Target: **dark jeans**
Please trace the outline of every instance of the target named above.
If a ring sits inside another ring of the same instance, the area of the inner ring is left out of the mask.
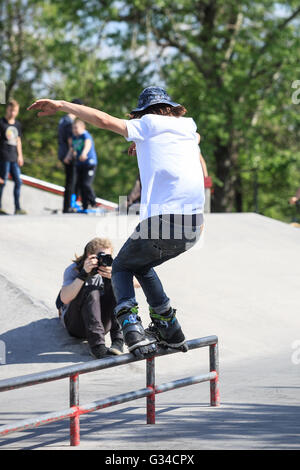
[[[0,160],[0,177],[4,180],[4,184],[0,184],[0,209],[1,207],[1,203],[3,190],[7,180],[9,172],[14,182],[14,201],[16,210],[20,210],[20,194],[22,182],[21,177],[21,173],[20,168],[17,162],[13,162],[5,161]]]
[[[98,286],[84,286],[74,300],[70,304],[64,318],[65,325],[70,335],[79,338],[87,339],[91,348],[101,344],[105,344],[105,335],[110,331],[111,340],[119,339],[123,338],[122,332],[116,320],[114,313],[114,309],[116,304],[110,281],[105,282],[105,290],[103,296]]]
[[[170,307],[170,300],[165,293],[161,282],[153,268],[183,253],[193,246],[199,240],[203,226],[203,215],[199,214],[196,216],[186,216],[186,220],[180,215],[167,215],[152,217],[141,222],[136,228],[134,232],[121,249],[114,261],[112,267],[112,283],[117,305],[115,311],[116,314],[123,308],[132,307],[137,305],[133,284],[133,275],[137,278],[146,296],[148,304],[159,314],[167,311]]]
[[[77,181],[78,189],[80,190],[82,199],[82,206],[84,210],[87,209],[89,204],[94,205],[95,203],[96,196],[93,190],[92,186],[94,179],[96,171],[96,166],[91,166],[81,165],[77,167]]]
[[[65,174],[65,188],[63,206],[63,212],[66,213],[70,209],[71,205],[71,196],[76,193],[76,169],[75,164],[76,163],[72,162],[69,164],[65,164],[64,162]]]

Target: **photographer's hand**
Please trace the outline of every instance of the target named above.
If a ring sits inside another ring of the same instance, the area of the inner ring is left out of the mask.
[[[93,269],[97,267],[98,261],[96,255],[89,255],[86,259],[84,263],[82,271],[78,272],[78,277],[70,284],[62,287],[60,294],[61,299],[64,304],[69,304],[72,300],[76,298],[81,289],[85,283],[86,277]],[[80,273],[83,274],[83,277],[80,277]]]
[[[90,273],[96,266],[97,268],[98,262],[97,257],[94,253],[93,255],[89,255],[86,259],[84,263],[83,268],[84,269],[86,273]]]
[[[111,279],[112,269],[112,267],[110,266],[105,266],[107,267],[101,266],[100,266],[98,270],[98,273],[104,278]]]

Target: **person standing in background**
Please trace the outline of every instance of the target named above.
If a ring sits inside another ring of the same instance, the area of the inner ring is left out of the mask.
[[[19,113],[19,103],[15,100],[11,99],[7,105],[5,117],[0,119],[0,215],[4,215],[8,214],[2,209],[2,195],[9,173],[14,181],[14,193],[15,215],[24,215],[27,213],[20,206],[20,193],[22,184],[20,167],[24,165],[21,136],[22,132],[20,122],[16,119]]]
[[[80,191],[82,199],[82,206],[83,212],[87,210],[90,204],[93,208],[96,204],[96,196],[92,186],[96,172],[97,165],[98,161],[93,138],[87,130],[84,122],[78,119],[73,122],[73,131],[72,146],[69,151],[68,158],[73,160],[75,156],[76,174],[76,181],[79,192]]]
[[[75,194],[76,176],[76,171],[75,164],[74,160],[69,153],[69,151],[72,145],[72,139],[73,133],[72,129],[73,123],[75,119],[75,115],[69,113],[60,119],[58,127],[58,156],[59,160],[63,163],[65,172],[65,188],[63,206],[63,213],[68,213],[73,212],[71,206],[71,197],[74,192]],[[71,103],[83,105],[83,102],[79,99],[74,99]]]

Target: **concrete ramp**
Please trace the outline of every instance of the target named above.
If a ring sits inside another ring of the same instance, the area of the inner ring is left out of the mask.
[[[34,216],[39,215],[45,215],[61,213],[63,208],[63,203],[64,187],[22,174],[21,177],[22,181],[22,185],[20,203],[22,208],[26,211],[28,215]],[[13,193],[14,189],[14,184],[12,181],[8,180],[3,193],[2,202],[2,208],[9,214],[14,214],[14,210],[15,212]],[[100,213],[114,211],[118,208],[117,204],[98,197],[97,196],[96,201],[97,208],[93,211]]]
[[[38,371],[53,367],[54,363],[61,363],[78,362],[89,358],[81,356],[87,352],[82,343],[73,339],[66,334],[56,316],[53,315],[53,309],[49,308],[46,304],[33,298],[4,277],[0,275],[1,307],[0,325],[1,339],[6,344],[6,367],[8,371],[10,368],[13,375],[23,375],[27,373],[32,373],[33,367],[35,371]],[[0,370],[2,378],[7,375],[3,373],[5,369],[3,365]]]
[[[129,448],[134,439],[134,448],[296,448],[300,441],[299,430],[296,423],[299,418],[299,389],[300,329],[299,306],[300,276],[300,230],[256,214],[206,214],[204,239],[189,252],[157,268],[167,293],[171,299],[188,338],[217,334],[220,340],[221,395],[222,407],[217,410],[207,409],[208,391],[204,384],[165,394],[158,399],[160,408],[155,429],[144,428],[144,400],[116,408],[110,412],[99,412],[83,418],[84,429],[81,448]],[[138,221],[137,217],[108,215],[102,216],[68,215],[0,217],[0,327],[1,339],[6,345],[6,364],[0,366],[1,379],[89,360],[88,345],[70,338],[59,322],[54,302],[61,284],[63,270],[71,261],[75,252],[81,255],[84,244],[95,236],[108,236],[113,240],[116,254]],[[58,382],[2,394],[0,423],[66,407],[68,398],[67,383]],[[82,376],[82,403],[113,394],[116,386],[121,393],[144,386],[144,365],[139,363],[103,373]],[[67,421],[39,430],[24,432],[0,441],[0,445],[16,448],[58,447],[68,440]],[[208,366],[207,351],[194,352],[157,360],[157,382],[181,377],[206,370]],[[148,321],[147,307],[142,291],[136,290],[145,326]],[[105,439],[97,423],[107,422]],[[172,425],[172,436],[167,432]],[[214,428],[214,419],[219,429]]]
[[[37,215],[48,215],[54,212],[61,212],[63,205],[63,199],[61,195],[45,191],[23,184],[21,192],[21,207],[30,215],[36,216]],[[8,180],[3,193],[2,204],[3,209],[9,214],[14,214],[14,204],[13,193],[14,183]]]

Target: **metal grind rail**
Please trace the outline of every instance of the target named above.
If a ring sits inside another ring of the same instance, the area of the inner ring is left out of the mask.
[[[0,381],[0,392],[7,391],[61,379],[69,377],[70,407],[57,412],[53,412],[34,418],[17,421],[13,424],[0,426],[0,436],[4,436],[14,432],[20,431],[68,418],[70,422],[70,446],[76,446],[80,445],[80,415],[145,397],[147,398],[147,424],[155,424],[155,395],[161,393],[201,382],[210,381],[210,406],[219,406],[220,402],[219,385],[219,371],[218,336],[209,336],[186,341],[190,350],[209,346],[209,373],[188,377],[159,385],[155,385],[155,358],[180,352],[176,350],[160,349],[158,355],[144,359],[136,359],[133,354],[128,354],[97,360],[34,374],[16,377]],[[84,373],[93,372],[139,361],[146,360],[146,387],[141,389],[95,401],[84,405],[79,405],[79,375]]]

